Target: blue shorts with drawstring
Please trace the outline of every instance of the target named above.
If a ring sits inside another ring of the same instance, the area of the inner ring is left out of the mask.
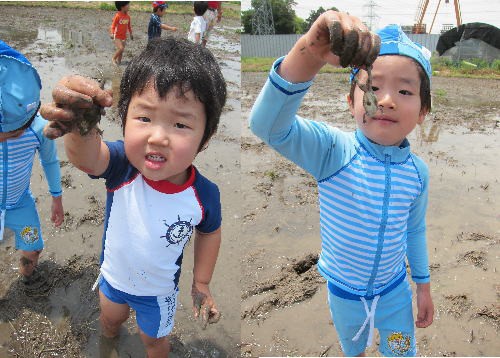
[[[126,304],[136,312],[136,318],[138,327],[148,336],[154,338],[160,338],[169,335],[173,328],[177,301],[178,290],[169,295],[163,296],[135,296],[113,288],[103,277],[101,277],[99,287],[100,291],[111,301],[118,304]]]
[[[392,290],[379,298],[375,304],[374,327],[378,329],[380,336],[380,342],[379,351],[385,356],[416,356],[415,332],[412,308],[412,292],[408,281],[404,280]],[[343,352],[347,356],[357,356],[366,350],[369,333],[369,323],[361,333],[360,330],[367,318],[365,307],[361,300],[354,300],[338,297],[329,291],[328,299],[333,322],[339,337]],[[366,300],[368,310],[373,307],[374,299]],[[360,336],[357,341],[352,341],[356,335]]]

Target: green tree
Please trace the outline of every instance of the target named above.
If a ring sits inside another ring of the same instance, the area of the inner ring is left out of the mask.
[[[312,10],[309,15],[309,16],[305,21],[304,33],[308,31],[312,25],[319,16],[326,11],[323,7],[320,7],[316,10]],[[333,8],[327,9],[329,10],[340,11],[335,7],[331,7]]]
[[[290,34],[301,33],[303,30],[303,21],[297,17],[293,8],[296,4],[294,0],[267,0],[270,4],[273,15],[273,20],[276,34]],[[244,33],[250,34],[253,33],[252,24],[252,18],[255,12],[255,9],[258,8],[263,0],[252,0],[251,2],[252,8],[246,11],[243,11],[241,16],[242,20]]]

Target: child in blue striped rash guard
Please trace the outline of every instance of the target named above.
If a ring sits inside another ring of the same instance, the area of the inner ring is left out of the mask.
[[[412,42],[397,25],[390,25],[373,34],[359,20],[344,13],[329,11],[321,15],[306,34],[300,38],[288,54],[274,63],[268,79],[254,105],[250,118],[252,131],[274,149],[313,175],[318,181],[322,246],[317,268],[327,281],[330,310],[344,353],[349,356],[364,355],[367,346],[371,345],[375,327],[380,333],[380,353],[389,356],[414,356],[416,352],[414,321],[418,328],[424,328],[432,324],[434,311],[430,290],[425,218],[428,196],[428,168],[422,160],[410,151],[410,144],[406,137],[430,110],[430,53],[424,48]],[[348,105],[358,127],[354,132],[348,133],[328,125],[299,117],[296,113],[314,77],[326,63],[353,67]],[[412,291],[407,278],[406,259],[410,266],[412,279],[416,284],[417,316],[414,320],[412,310]],[[365,102],[370,100],[370,93],[377,97],[373,112]]]
[[[15,248],[21,252],[20,273],[27,289],[38,289],[46,278],[37,269],[38,260],[44,245],[41,233],[40,223],[34,199],[30,190],[30,181],[35,153],[38,151],[43,170],[47,179],[52,200],[51,211],[51,220],[56,226],[60,226],[64,219],[60,169],[55,143],[44,136],[42,132],[47,121],[39,115],[41,81],[37,71],[24,56],[0,40],[0,164],[0,238],[0,242],[3,238],[4,228],[8,228],[15,232]]]

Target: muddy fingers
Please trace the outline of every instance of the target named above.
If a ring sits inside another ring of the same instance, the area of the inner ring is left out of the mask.
[[[370,66],[376,58],[380,49],[380,38],[375,34],[371,32],[362,30],[355,26],[350,28],[344,29],[340,21],[333,21],[329,27],[330,41],[330,49],[332,53],[339,57],[341,67],[346,67],[350,66],[355,67]]]

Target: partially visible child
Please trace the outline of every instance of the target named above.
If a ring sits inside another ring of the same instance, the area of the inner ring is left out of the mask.
[[[127,36],[127,30],[130,34],[130,37],[133,41],[133,37],[131,25],[131,19],[128,14],[130,3],[129,1],[115,1],[115,6],[117,10],[110,27],[110,36],[114,41],[116,51],[112,58],[113,64],[118,65],[121,63],[122,58],[125,47]]]
[[[39,114],[41,81],[36,70],[24,56],[0,40],[0,163],[0,202],[1,206],[0,225],[0,242],[3,238],[4,226],[15,232],[15,248],[21,252],[20,273],[27,289],[38,287],[47,279],[37,268],[39,258],[44,246],[39,218],[34,200],[30,188],[30,181],[35,153],[38,151],[41,164],[49,185],[49,191],[52,196],[51,211],[51,220],[55,226],[60,226],[64,217],[62,202],[61,177],[55,142],[43,136],[42,131],[47,122]]]
[[[202,44],[203,36],[206,30],[206,23],[203,17],[204,13],[208,10],[208,1],[194,1],[193,7],[195,15],[191,23],[190,28],[188,35],[188,39],[193,42],[197,44]]]
[[[427,165],[412,152],[407,137],[417,124],[421,124],[430,109],[430,52],[410,40],[397,25],[390,25],[377,32],[381,40],[379,52],[377,35],[369,32],[359,19],[346,14],[330,11],[322,14],[286,56],[273,64],[269,78],[256,101],[250,117],[252,131],[274,149],[312,174],[318,182],[322,249],[317,268],[326,279],[331,314],[344,354],[348,356],[364,355],[366,347],[372,342],[374,328],[378,328],[380,335],[380,352],[386,356],[412,356],[416,354],[415,327],[424,328],[432,324],[434,311],[430,290],[430,279],[426,241],[426,211],[428,196],[429,175]],[[353,72],[348,104],[357,126],[356,132],[346,132],[322,123],[298,117],[297,111],[315,76],[326,63],[339,67],[339,62],[362,69]],[[412,279],[416,284],[417,318],[412,317],[412,291],[407,278],[406,259],[409,264]],[[372,115],[365,107],[364,94],[361,88],[374,91],[378,102]],[[373,80],[368,73],[372,64]]]
[[[157,38],[161,37],[161,33],[162,29],[170,31],[177,31],[177,28],[166,24],[161,22],[161,17],[163,17],[168,6],[167,2],[161,1],[153,1],[152,4],[153,8],[153,12],[150,17],[150,20],[148,26],[148,41]]]
[[[204,322],[216,321],[220,315],[209,288],[217,257],[221,239],[221,214],[220,195],[217,186],[204,177],[192,164],[198,153],[203,150],[216,130],[226,98],[226,84],[216,60],[209,51],[188,41],[169,38],[151,40],[144,51],[133,59],[126,69],[121,82],[118,112],[123,124],[124,141],[103,142],[96,129],[83,138],[77,130],[65,135],[64,143],[68,157],[75,166],[95,178],[106,178],[107,198],[100,285],[101,322],[104,336],[113,337],[117,335],[120,327],[129,317],[129,307],[135,310],[141,338],[146,348],[148,357],[167,357],[170,349],[168,336],[173,327],[184,248],[194,232],[194,260],[192,293],[195,318],[201,315]],[[86,107],[96,104],[110,107],[113,98],[95,82],[79,76],[62,79],[54,91],[54,104],[42,106],[42,111],[53,120],[47,130],[57,131]]]
[[[208,1],[208,8],[203,16],[207,25],[207,28],[203,36],[202,43],[203,46],[206,46],[209,39],[212,31],[216,23],[220,23],[222,16],[222,1]]]

